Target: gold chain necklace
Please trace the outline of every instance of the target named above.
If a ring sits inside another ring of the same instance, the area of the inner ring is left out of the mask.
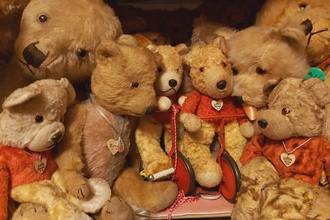
[[[35,170],[39,173],[42,174],[46,168],[47,164],[47,160],[46,158],[42,158],[42,153],[39,154],[39,158],[37,158],[30,153],[23,149],[22,150],[31,157],[37,160],[34,165]]]

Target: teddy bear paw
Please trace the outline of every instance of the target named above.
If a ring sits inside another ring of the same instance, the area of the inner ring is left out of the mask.
[[[147,175],[159,173],[159,172],[172,168],[173,166],[171,158],[166,155],[163,155],[163,157],[158,159],[156,162],[156,163],[151,164],[147,167],[145,167],[145,170]]]
[[[45,206],[39,204],[29,203],[22,203],[16,210],[13,214],[12,218],[10,219],[15,220],[30,220],[28,219],[35,220],[51,220],[51,218]]]
[[[108,200],[102,209],[100,219],[105,220],[133,220],[134,218],[134,212],[130,205],[129,205],[119,197],[113,196]]]

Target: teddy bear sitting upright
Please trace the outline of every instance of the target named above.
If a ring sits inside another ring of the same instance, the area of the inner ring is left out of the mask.
[[[57,145],[64,135],[65,129],[62,121],[68,105],[72,103],[75,98],[75,92],[72,86],[67,79],[63,78],[61,80],[47,79],[38,81],[25,87],[16,90],[7,98],[3,104],[3,110],[0,116],[0,183],[0,198],[1,204],[0,219],[6,219],[8,216],[8,197],[12,198],[14,201],[22,203],[36,203],[47,207],[48,212],[53,219],[89,219],[88,215],[83,212],[86,203],[70,197],[62,188],[60,181],[61,177],[57,171],[58,166],[55,160],[55,153],[52,149]],[[96,208],[95,212],[104,205],[108,198],[103,196],[99,197],[90,196],[92,199],[88,201],[90,207]],[[107,183],[102,179],[103,184],[98,184],[99,189],[102,190],[102,194],[109,196],[110,189]],[[22,213],[15,213],[13,219],[20,218]],[[92,185],[97,182],[88,182]]]
[[[245,219],[328,219],[330,215],[327,202],[323,201],[330,201],[330,193],[327,188],[321,188],[319,184],[323,168],[329,180],[330,174],[330,143],[321,135],[325,118],[324,106],[330,103],[330,89],[318,78],[311,78],[307,80],[289,77],[283,80],[274,88],[269,97],[267,109],[260,111],[256,120],[261,131],[260,135],[255,136],[246,147],[239,161],[244,165],[241,169],[242,185],[232,215],[232,220]]]

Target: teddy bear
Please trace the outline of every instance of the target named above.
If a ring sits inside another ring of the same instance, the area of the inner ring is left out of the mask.
[[[172,181],[156,182],[144,182],[134,165],[139,155],[134,155],[134,129],[137,118],[153,112],[156,106],[156,95],[154,89],[154,83],[156,78],[158,63],[162,57],[155,54],[145,47],[130,45],[120,45],[111,40],[102,42],[99,46],[96,53],[97,57],[97,65],[92,75],[91,82],[91,94],[90,98],[69,108],[66,114],[65,124],[67,131],[58,148],[59,152],[57,160],[60,171],[66,175],[66,188],[73,192],[84,191],[84,195],[88,195],[88,185],[85,178],[96,177],[105,179],[111,187],[114,195],[119,197],[123,201],[146,210],[159,211],[171,205],[176,198],[178,191],[176,184]],[[123,219],[132,219],[130,208],[127,204],[126,215]],[[78,172],[83,171],[84,176],[76,177]],[[70,181],[73,177],[78,180],[74,182]]]
[[[25,86],[38,79],[47,78],[53,78],[58,79],[65,76],[74,86],[77,94],[76,99],[81,100],[86,100],[90,76],[96,66],[95,55],[95,50],[102,40],[110,39],[124,43],[127,39],[134,40],[130,36],[122,34],[121,25],[112,8],[111,8],[101,0],[86,0],[82,1],[78,0],[68,1],[64,0],[54,1],[48,0],[44,1],[36,0],[31,0],[25,8],[22,15],[19,34],[14,45],[15,53],[11,58],[9,64],[0,72],[0,81],[1,85],[0,102],[15,89]]]
[[[328,76],[330,72],[329,63],[330,65],[330,46],[329,42],[330,24],[329,10],[330,2],[321,0],[291,1],[283,1],[267,0],[256,16],[256,25],[272,25],[277,26],[286,21],[291,20],[300,23],[306,19],[310,19],[313,24],[313,28],[310,34],[305,37],[304,41],[308,43],[306,48],[307,58],[310,66],[317,67],[323,70],[326,76]],[[330,140],[330,124],[328,120],[326,120],[324,134],[327,139]],[[327,115],[330,115],[330,106],[326,106]],[[326,83],[329,87],[330,85],[329,77],[326,78]]]
[[[328,187],[320,187],[319,182],[324,169],[329,180],[330,174],[330,142],[326,140],[322,134],[323,126],[325,119],[325,106],[330,103],[330,89],[320,78],[305,79],[290,77],[281,80],[270,93],[267,108],[259,111],[256,121],[262,133],[254,136],[246,147],[240,159],[242,165],[241,172],[241,186],[236,203],[233,210],[232,219],[328,219],[330,215],[329,209],[327,208],[330,195]]]
[[[230,96],[232,91],[233,85],[231,66],[225,55],[227,50],[224,37],[217,37],[213,43],[204,45],[196,44],[192,47],[189,53],[183,56],[183,61],[190,66],[190,73],[192,84],[194,88],[183,103],[180,113],[179,120],[186,129],[183,139],[183,144],[180,151],[190,162],[194,170],[196,180],[201,186],[210,188],[218,185],[221,181],[223,176],[221,168],[212,157],[210,150],[211,144],[215,135],[215,129],[219,128],[221,119],[215,117],[220,116],[225,117],[225,125],[231,128],[226,130],[225,138],[234,137],[229,141],[227,150],[231,153],[240,155],[247,141],[241,132],[238,122],[243,125],[245,118],[239,119],[227,117],[230,113],[244,113],[240,107],[234,103],[234,99]]]
[[[10,58],[14,53],[14,43],[18,35],[19,31],[20,21],[22,13],[26,5],[28,4],[29,0],[2,0],[0,3],[0,49],[0,68],[2,68],[9,63]]]
[[[25,87],[16,90],[6,98],[3,104],[3,110],[0,115],[0,143],[1,185],[0,200],[1,204],[0,219],[7,219],[9,216],[8,209],[9,197],[15,201],[21,203],[37,203],[46,206],[52,219],[91,219],[84,211],[94,212],[101,208],[106,202],[111,192],[110,188],[106,181],[99,179],[92,179],[88,180],[91,186],[93,192],[90,200],[86,202],[72,197],[63,190],[61,183],[61,176],[57,173],[58,167],[55,161],[55,153],[56,147],[64,135],[65,129],[63,122],[63,118],[68,105],[72,103],[75,98],[75,92],[72,86],[67,79],[63,78],[59,80],[47,79],[37,81]]]
[[[177,104],[180,97],[180,88],[182,80],[183,68],[183,62],[181,56],[188,52],[188,47],[184,44],[180,44],[174,47],[170,45],[162,45],[158,46],[151,44],[146,47],[153,52],[162,56],[162,60],[159,64],[158,69],[158,74],[154,84],[157,97],[157,108],[154,113],[140,118],[138,125],[135,131],[135,139],[142,161],[144,170],[147,176],[155,174],[168,169],[172,168],[172,160],[165,152],[162,148],[160,142],[163,130],[165,132],[169,132],[165,128],[170,128],[171,112],[172,114],[171,108],[172,104]]]

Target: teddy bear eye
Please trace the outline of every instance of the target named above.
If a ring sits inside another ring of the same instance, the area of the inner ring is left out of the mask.
[[[301,4],[300,3],[299,8],[302,10],[306,9],[307,5],[308,4]]]
[[[263,75],[267,73],[267,71],[259,67],[256,68],[256,73],[260,75]]]
[[[228,65],[224,62],[222,62],[222,65],[225,69],[227,66]]]
[[[136,88],[140,85],[139,84],[138,82],[134,82],[131,84],[131,88]]]
[[[162,72],[162,68],[160,67],[157,68],[158,73],[161,73]]]
[[[39,123],[43,122],[44,118],[45,117],[39,115],[35,117],[35,122],[38,123]]]
[[[269,110],[269,104],[267,102],[265,106],[267,110],[268,108]]]
[[[282,115],[285,115],[290,113],[292,111],[290,109],[285,107],[285,108],[282,109]]]
[[[77,55],[82,58],[87,56],[88,52],[87,51],[83,49],[80,49],[77,51]]]
[[[233,68],[232,67],[232,71],[234,76],[238,75],[238,73],[237,69]]]
[[[38,19],[41,23],[45,23],[48,19],[49,18],[45,15],[44,14],[40,15]]]
[[[204,67],[200,67],[199,70],[201,72],[203,72],[205,70]]]

